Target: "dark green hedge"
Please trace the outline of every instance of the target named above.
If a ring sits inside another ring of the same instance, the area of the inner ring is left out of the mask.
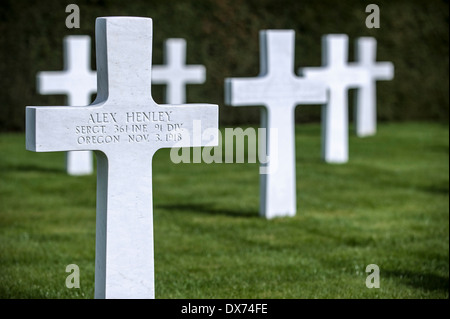
[[[395,65],[395,81],[378,83],[378,115],[380,120],[388,121],[411,120],[429,120],[448,121],[449,96],[448,91],[449,80],[448,73],[449,62],[448,47],[449,38],[448,1],[437,0],[425,1],[364,1],[356,0],[342,1],[320,0],[313,1],[301,0],[162,0],[144,1],[68,0],[38,1],[0,0],[0,131],[20,131],[24,129],[24,110],[26,105],[65,105],[65,96],[47,96],[36,94],[36,72],[62,69],[62,40],[65,35],[88,34],[94,38],[95,18],[101,16],[123,15],[152,17],[154,27],[153,63],[162,64],[162,50],[164,38],[181,37],[187,39],[188,63],[204,64],[207,68],[207,82],[203,85],[189,85],[188,102],[204,102],[220,104],[220,120],[222,125],[233,125],[259,122],[259,107],[235,108],[224,106],[223,86],[225,77],[256,76],[259,72],[259,43],[258,32],[262,29],[294,29],[296,33],[296,67],[321,65],[321,35],[329,33],[344,33],[349,34],[352,58],[354,39],[359,36],[374,36],[378,41],[378,61],[392,61]],[[368,29],[365,25],[366,13],[365,8],[368,3],[377,3],[381,10],[381,29]],[[66,29],[65,24],[66,15],[65,8],[70,3],[78,4],[81,12],[81,29]],[[299,122],[316,121],[320,118],[320,108],[316,106],[297,107],[296,117]],[[162,102],[162,87],[154,86],[153,92],[156,102]],[[95,68],[94,49],[92,55],[92,67]]]

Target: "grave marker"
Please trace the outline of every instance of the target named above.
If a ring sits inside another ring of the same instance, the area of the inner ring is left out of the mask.
[[[376,134],[376,123],[377,119],[376,104],[376,80],[392,80],[394,75],[394,65],[390,62],[376,62],[376,56],[377,42],[375,38],[371,37],[361,37],[356,40],[356,51],[355,49],[356,62],[350,64],[350,65],[361,66],[365,68],[369,75],[369,81],[360,85],[356,93],[355,117],[356,125],[356,132],[357,136],[362,137],[374,135]]]
[[[295,34],[293,30],[268,30],[260,32],[260,73],[258,77],[252,78],[230,78],[225,81],[225,98],[226,104],[234,106],[265,105],[260,126],[267,129],[267,151],[269,158],[266,168],[267,174],[260,174],[260,215],[269,219],[274,217],[293,216],[296,212],[296,185],[295,162],[295,107],[299,104],[323,104],[326,100],[326,86],[318,81],[300,78],[294,74],[294,60]]]
[[[166,39],[164,46],[164,65],[157,65],[153,66],[152,75],[152,80],[154,84],[166,84],[165,103],[174,104],[181,104],[186,102],[186,84],[200,84],[205,82],[206,74],[206,68],[202,65],[186,65],[186,41],[183,39],[173,39]]]
[[[348,39],[347,35],[341,34],[330,34],[322,37],[322,67],[306,67],[300,69],[300,73],[304,75],[307,79],[322,81],[329,87],[329,94],[328,103],[322,106],[322,156],[325,161],[329,163],[346,163],[348,160],[348,95],[348,89],[369,84],[368,74],[364,66],[354,65],[348,65]]]
[[[97,85],[96,72],[90,69],[90,36],[68,36],[63,39],[64,49],[64,67],[63,71],[53,71],[39,72],[37,76],[37,85],[39,94],[63,94],[67,95],[67,104],[70,106],[82,106],[89,105],[91,101],[91,94],[96,93]],[[92,152],[88,151],[80,151],[76,152],[66,152],[66,170],[69,175],[85,175],[92,174],[93,170],[93,163]]]
[[[201,104],[173,105],[159,105],[154,102],[151,95],[152,19],[148,18],[116,17],[108,17],[96,19],[96,43],[98,78],[98,95],[93,104],[82,107],[43,107],[29,106],[26,110],[26,149],[36,152],[94,150],[98,163],[97,176],[97,192],[95,298],[154,298],[153,223],[152,190],[152,157],[159,148],[178,146],[201,146],[218,138],[207,133],[207,139],[199,127],[218,129],[218,105]],[[176,131],[167,129],[169,124],[179,124]]]

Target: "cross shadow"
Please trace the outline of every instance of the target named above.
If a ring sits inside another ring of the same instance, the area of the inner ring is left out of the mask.
[[[207,215],[220,215],[234,217],[254,218],[258,218],[258,212],[253,210],[224,209],[220,208],[215,208],[210,204],[156,204],[155,208],[169,211],[172,210],[177,210],[189,212],[199,213]]]
[[[447,196],[449,193],[449,185],[447,184],[441,183],[440,185],[436,184],[425,187],[421,187],[421,190],[432,194],[441,195]]]
[[[407,285],[417,288],[429,291],[437,291],[448,292],[449,288],[449,278],[429,273],[423,273],[410,271],[390,270],[383,270],[383,268],[380,272],[380,276],[385,276],[394,278]]]
[[[34,172],[51,173],[62,174],[66,174],[65,170],[64,168],[50,167],[41,166],[33,164],[19,164],[17,165],[12,165],[8,167],[5,167],[5,171],[26,172]]]

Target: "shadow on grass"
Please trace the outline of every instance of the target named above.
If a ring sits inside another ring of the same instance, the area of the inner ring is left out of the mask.
[[[381,276],[385,275],[386,276],[397,280],[404,284],[417,288],[422,289],[428,291],[432,291],[449,292],[449,278],[447,277],[437,275],[428,273],[422,273],[409,271],[389,270],[382,270]]]
[[[219,215],[235,217],[255,218],[259,218],[258,211],[249,210],[227,209],[215,208],[210,204],[160,204],[155,206],[156,209],[171,210],[185,211],[204,214],[213,216],[214,215]]]
[[[11,165],[4,167],[5,171],[14,172],[35,172],[63,174],[67,174],[64,168],[50,167],[41,166],[34,164],[18,164],[16,165]]]
[[[449,192],[449,184],[444,182],[443,182],[439,184],[434,184],[426,187],[422,187],[421,189],[426,192],[433,194],[439,195],[443,195],[448,196]]]

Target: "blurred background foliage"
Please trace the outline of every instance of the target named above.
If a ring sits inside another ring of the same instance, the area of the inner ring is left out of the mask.
[[[355,40],[358,36],[373,36],[378,40],[377,61],[392,61],[395,66],[395,80],[390,82],[378,82],[378,116],[380,121],[439,121],[448,122],[449,96],[449,53],[449,3],[443,0],[413,1],[347,0],[343,1],[317,0],[140,0],[127,1],[111,0],[48,0],[42,1],[0,0],[0,131],[23,131],[25,105],[65,105],[66,100],[64,95],[39,95],[36,90],[36,75],[38,71],[62,70],[63,66],[63,36],[88,34],[92,37],[92,68],[95,69],[94,31],[95,17],[124,15],[151,17],[153,21],[153,64],[161,64],[163,60],[163,43],[165,39],[179,37],[187,39],[187,63],[192,64],[204,64],[207,69],[207,80],[204,85],[188,85],[187,102],[202,102],[220,104],[220,125],[255,124],[259,122],[259,107],[232,108],[224,105],[224,78],[230,77],[256,76],[259,72],[259,31],[263,29],[293,29],[296,33],[295,67],[321,66],[321,36],[328,33],[347,33],[350,40],[349,56],[352,60]],[[368,30],[365,25],[367,14],[364,9],[370,2],[380,6],[381,28]],[[296,109],[296,122],[311,122],[320,120],[320,106],[303,106]],[[71,3],[77,4],[80,9],[80,29],[68,29],[65,25],[66,16],[65,7]],[[156,103],[163,103],[163,86],[153,86],[152,91]],[[352,101],[352,91],[348,99]]]

